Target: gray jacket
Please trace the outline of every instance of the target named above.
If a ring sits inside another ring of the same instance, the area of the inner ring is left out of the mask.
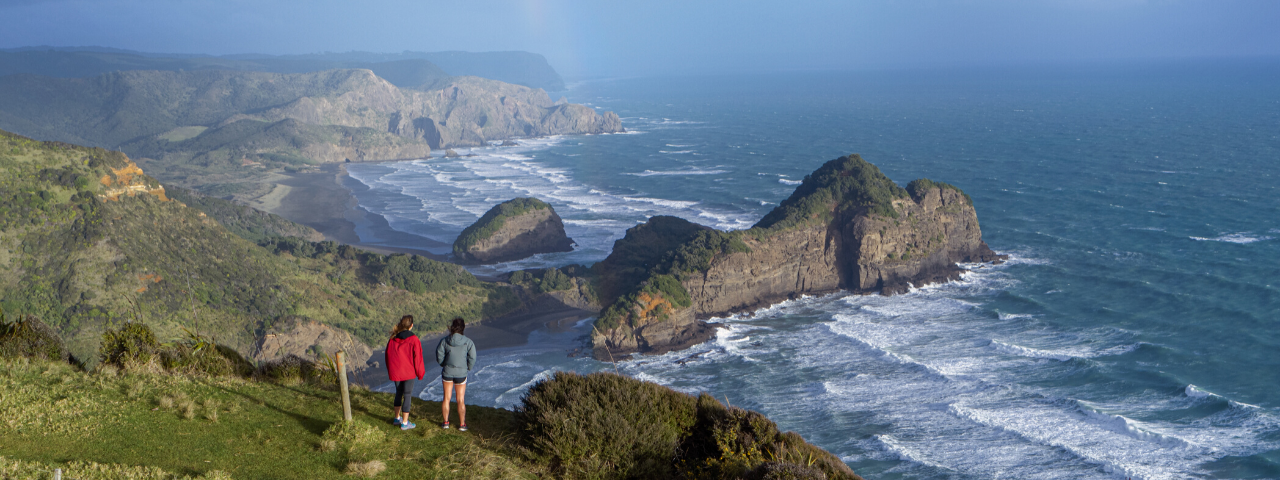
[[[452,334],[440,340],[436,350],[437,361],[443,368],[443,376],[456,378],[465,377],[474,366],[476,359],[476,347],[470,339],[461,334]]]

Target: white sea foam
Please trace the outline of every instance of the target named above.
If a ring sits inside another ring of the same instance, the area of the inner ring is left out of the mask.
[[[726,170],[716,169],[689,169],[687,170],[674,170],[662,171],[646,170],[636,173],[622,173],[626,175],[641,177],[656,176],[671,176],[694,175],[713,175],[726,173]]]
[[[990,346],[994,350],[1006,354],[1034,358],[1047,358],[1061,361],[1065,361],[1077,358],[1084,359],[1125,354],[1136,350],[1140,344],[1118,345],[1097,350],[1094,346],[1073,346],[1058,348],[1035,348],[1023,346],[998,340],[991,340]]]
[[[1211,241],[1232,243],[1241,244],[1247,244],[1261,241],[1272,240],[1274,237],[1258,235],[1246,232],[1226,234],[1215,237],[1203,237],[1191,236],[1190,239],[1198,241]]]
[[[787,185],[800,185],[804,182],[795,180],[789,180],[784,178],[780,178],[778,179],[779,183]]]

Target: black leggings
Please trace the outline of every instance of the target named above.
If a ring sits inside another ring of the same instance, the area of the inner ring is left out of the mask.
[[[396,391],[393,406],[400,407],[402,413],[409,413],[411,408],[411,400],[413,387],[416,379],[410,379],[408,380],[395,382]]]

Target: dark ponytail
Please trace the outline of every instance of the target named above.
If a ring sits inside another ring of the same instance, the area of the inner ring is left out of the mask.
[[[454,318],[449,329],[452,334],[463,334],[465,327],[465,321],[461,318]]]
[[[393,336],[410,329],[414,323],[414,319],[412,315],[404,315],[397,324],[391,332]]]

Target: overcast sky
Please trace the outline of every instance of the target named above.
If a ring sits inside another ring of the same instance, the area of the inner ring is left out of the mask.
[[[522,50],[543,54],[559,72],[568,77],[753,71],[836,70],[914,66],[1038,63],[1120,59],[1280,55],[1280,0],[1068,0],[772,1],[452,0],[339,1],[207,0],[0,0],[0,17],[7,28],[0,30],[0,47],[39,45],[73,46],[94,45],[155,52],[281,54],[355,50],[380,52],[462,50],[471,51]]]

